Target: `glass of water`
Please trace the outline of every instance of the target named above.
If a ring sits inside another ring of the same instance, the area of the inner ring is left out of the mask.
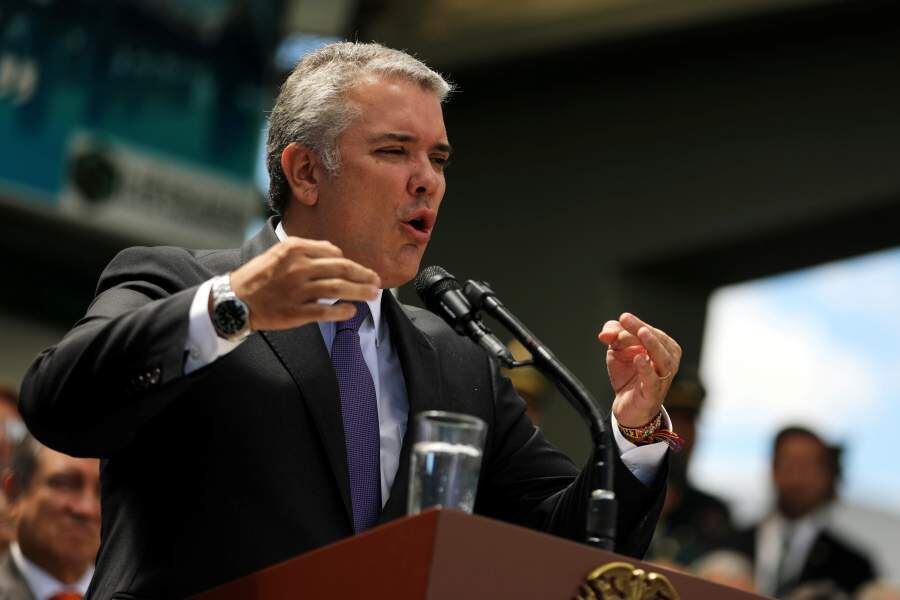
[[[487,426],[484,421],[474,416],[441,411],[426,411],[415,416],[408,500],[408,514],[412,515],[434,506],[453,508],[469,513],[473,511]]]

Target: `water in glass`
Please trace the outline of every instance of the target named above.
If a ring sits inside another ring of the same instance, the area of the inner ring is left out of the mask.
[[[458,509],[469,513],[473,511],[482,455],[481,450],[471,445],[436,441],[422,441],[414,444],[411,460],[411,475],[408,514],[415,514],[428,507],[439,506]]]

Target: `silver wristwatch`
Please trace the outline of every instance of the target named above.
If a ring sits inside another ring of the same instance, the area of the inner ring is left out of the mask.
[[[211,316],[212,323],[218,336],[228,341],[239,341],[251,334],[249,307],[240,299],[236,296],[230,285],[230,274],[213,278],[211,290],[211,301],[212,305]]]

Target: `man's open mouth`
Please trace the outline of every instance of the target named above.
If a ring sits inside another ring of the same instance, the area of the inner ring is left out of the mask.
[[[435,224],[436,216],[434,211],[427,208],[421,208],[408,215],[410,217],[403,222],[416,232],[425,236],[429,236]]]
[[[420,231],[425,232],[427,231],[427,227],[425,219],[421,218],[417,218],[407,221],[407,223],[417,230]]]

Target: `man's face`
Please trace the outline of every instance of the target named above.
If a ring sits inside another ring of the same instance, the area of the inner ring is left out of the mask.
[[[346,257],[372,269],[379,274],[383,287],[396,287],[412,279],[418,271],[421,259],[430,238],[445,190],[444,168],[450,153],[440,102],[434,94],[411,82],[397,78],[370,78],[348,91],[347,100],[358,109],[360,115],[344,131],[338,139],[342,170],[336,177],[324,176],[318,187],[318,208],[321,213],[324,237],[339,247]]]
[[[39,454],[38,465],[30,484],[15,500],[14,509],[19,520],[18,535],[23,552],[36,563],[48,569],[57,565],[82,565],[84,569],[93,562],[99,546],[100,518],[99,461],[95,459],[83,459],[70,457],[47,448],[42,448]]]
[[[827,451],[819,441],[807,435],[791,435],[784,438],[778,446],[773,463],[773,479],[776,491],[778,507],[785,516],[793,519],[805,516],[826,502],[830,497],[833,481],[833,477],[828,458]]]

